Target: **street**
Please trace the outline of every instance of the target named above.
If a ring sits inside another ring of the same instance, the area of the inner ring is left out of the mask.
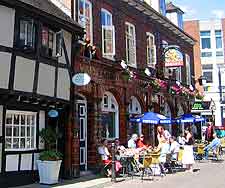
[[[162,178],[156,177],[155,176],[154,181],[146,180],[142,181],[139,177],[137,179],[137,177],[132,180],[122,182],[114,184],[110,186],[107,186],[107,188],[115,188],[119,187],[126,188],[145,188],[149,187],[160,188],[188,188],[192,187],[197,188],[220,188],[225,187],[225,180],[224,176],[225,168],[225,162],[223,161],[212,161],[208,161],[196,162],[195,167],[196,172],[192,173],[188,172],[181,172],[167,176]]]

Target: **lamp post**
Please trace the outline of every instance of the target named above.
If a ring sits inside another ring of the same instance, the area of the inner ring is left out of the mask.
[[[112,143],[112,172],[111,181],[115,183],[116,182],[116,178],[115,165],[115,143]]]

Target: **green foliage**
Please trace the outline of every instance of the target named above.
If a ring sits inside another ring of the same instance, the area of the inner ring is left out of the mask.
[[[44,160],[51,161],[58,160],[62,159],[62,154],[60,152],[56,151],[56,142],[58,138],[58,134],[57,136],[56,131],[49,127],[48,128],[42,129],[39,134],[42,140],[40,141],[44,142],[47,150],[40,153],[40,160]]]
[[[62,154],[59,152],[51,150],[46,150],[48,151],[44,151],[40,153],[40,155],[39,159],[42,161],[52,161],[61,160],[62,158]]]

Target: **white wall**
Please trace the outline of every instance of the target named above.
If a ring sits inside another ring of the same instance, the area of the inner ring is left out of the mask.
[[[54,96],[55,78],[55,67],[41,63],[40,62],[39,69],[38,82],[38,86],[37,93],[40,94],[53,97]]]
[[[11,53],[1,52],[0,53],[0,88],[8,89],[9,77],[10,73],[11,57]],[[0,38],[1,36],[1,30],[0,32]],[[1,42],[1,38],[0,40]]]
[[[57,85],[58,83],[57,88],[57,98],[61,98],[67,100],[71,99],[70,98],[70,77],[67,69],[59,68],[58,71],[58,80]]]
[[[28,92],[32,92],[33,90],[34,77],[35,67],[35,62],[36,61],[32,60],[18,56],[16,58],[15,71],[14,88],[16,90]]]
[[[4,6],[0,5],[0,38],[0,45],[6,46],[9,47],[13,47],[13,44],[14,28],[15,10]]]
[[[166,16],[169,20],[177,26],[178,26],[178,17],[176,12],[171,12],[173,13],[167,13]]]

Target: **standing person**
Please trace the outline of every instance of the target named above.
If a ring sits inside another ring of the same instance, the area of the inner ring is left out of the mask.
[[[208,156],[209,150],[212,150],[214,155],[216,155],[216,150],[221,144],[221,142],[219,138],[218,139],[216,132],[215,134],[214,132],[213,137],[214,138],[211,143],[204,148],[205,154],[205,159],[208,159]]]
[[[185,140],[184,150],[183,154],[182,163],[186,169],[187,171],[192,172],[193,172],[193,164],[196,162],[194,162],[193,145],[194,142],[193,135],[192,135],[190,127],[189,127],[185,129],[185,137],[184,142]]]
[[[213,137],[213,125],[210,121],[208,124],[208,126],[206,130],[206,140],[208,141],[212,141]]]

